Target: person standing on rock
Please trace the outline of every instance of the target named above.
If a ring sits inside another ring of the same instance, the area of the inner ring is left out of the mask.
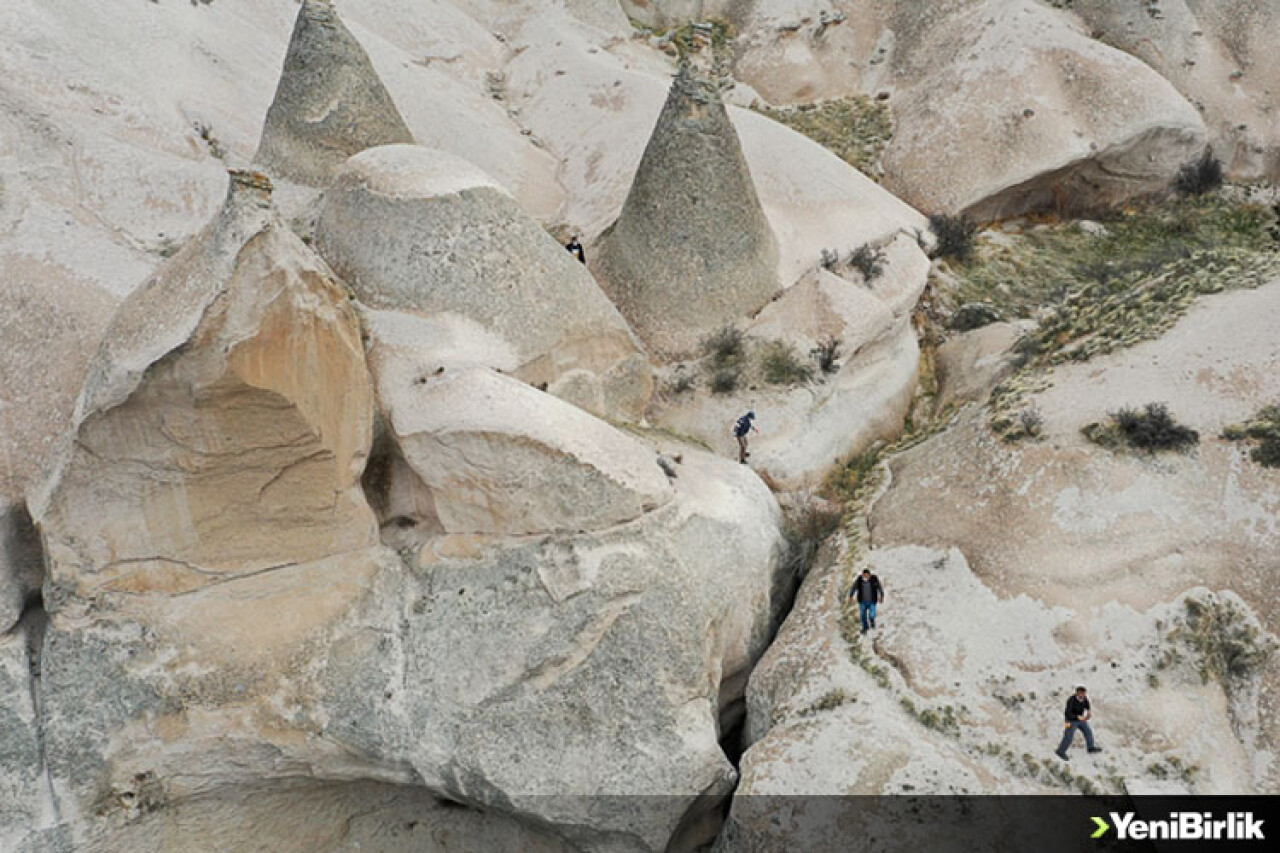
[[[736,420],[733,432],[738,443],[740,452],[739,457],[740,463],[745,464],[747,458],[751,455],[748,451],[748,436],[750,432],[757,431],[753,423],[756,416],[753,410],[748,412]]]
[[[564,247],[577,258],[581,263],[586,264],[585,252],[578,235],[573,235],[570,240]]]
[[[1085,686],[1078,686],[1073,696],[1069,697],[1065,711],[1065,730],[1061,741],[1056,751],[1056,755],[1065,761],[1069,760],[1067,752],[1074,738],[1075,731],[1079,729],[1084,735],[1088,753],[1097,753],[1103,751],[1095,743],[1091,727],[1088,722],[1091,718],[1091,708]]]
[[[868,569],[864,569],[860,576],[856,578],[849,592],[849,597],[858,600],[862,633],[866,633],[871,629],[875,628],[877,605],[884,601],[884,591],[879,578]]]

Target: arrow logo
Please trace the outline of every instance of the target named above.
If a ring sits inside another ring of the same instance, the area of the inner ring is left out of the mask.
[[[1095,816],[1091,818],[1097,826],[1097,828],[1090,837],[1094,839],[1100,838],[1102,836],[1111,828],[1105,820]]]

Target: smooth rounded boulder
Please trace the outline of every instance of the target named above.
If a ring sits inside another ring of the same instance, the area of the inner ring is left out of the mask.
[[[516,349],[515,376],[531,384],[553,383],[570,370],[585,369],[596,376],[608,399],[617,401],[616,416],[638,418],[651,390],[651,382],[634,382],[632,363],[644,359],[638,340],[583,266],[519,208],[504,188],[474,165],[445,152],[413,146],[387,146],[363,152],[349,161],[325,196],[315,235],[319,252],[352,288],[358,299],[372,309],[410,311],[425,315],[448,312],[472,319]]]

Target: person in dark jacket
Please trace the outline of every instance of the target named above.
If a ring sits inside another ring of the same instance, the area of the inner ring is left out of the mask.
[[[1103,751],[1095,743],[1091,727],[1088,722],[1091,717],[1091,708],[1085,686],[1078,686],[1073,696],[1069,697],[1065,711],[1065,730],[1061,741],[1056,751],[1056,755],[1065,761],[1069,760],[1067,752],[1074,738],[1075,731],[1079,729],[1084,735],[1088,753],[1097,753]]]
[[[879,578],[868,569],[864,569],[861,575],[855,579],[854,583],[849,592],[849,597],[857,600],[859,607],[862,633],[866,633],[870,629],[875,627],[877,605],[884,601],[884,592]]]
[[[578,236],[575,234],[565,246],[568,251],[576,256],[581,263],[585,264],[585,252]]]
[[[748,451],[748,436],[751,431],[757,431],[753,423],[756,416],[753,410],[748,412],[736,420],[733,432],[739,446],[740,454],[739,462],[745,464],[747,458],[751,455]]]

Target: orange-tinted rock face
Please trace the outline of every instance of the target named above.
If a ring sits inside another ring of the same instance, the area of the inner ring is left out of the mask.
[[[174,594],[200,588],[220,578],[318,559],[373,544],[373,517],[358,486],[372,436],[372,396],[354,311],[321,262],[273,218],[263,188],[243,178],[234,185],[226,210],[205,235],[126,302],[108,333],[77,411],[74,436],[33,505],[48,544],[54,581],[84,595],[100,589]]]

